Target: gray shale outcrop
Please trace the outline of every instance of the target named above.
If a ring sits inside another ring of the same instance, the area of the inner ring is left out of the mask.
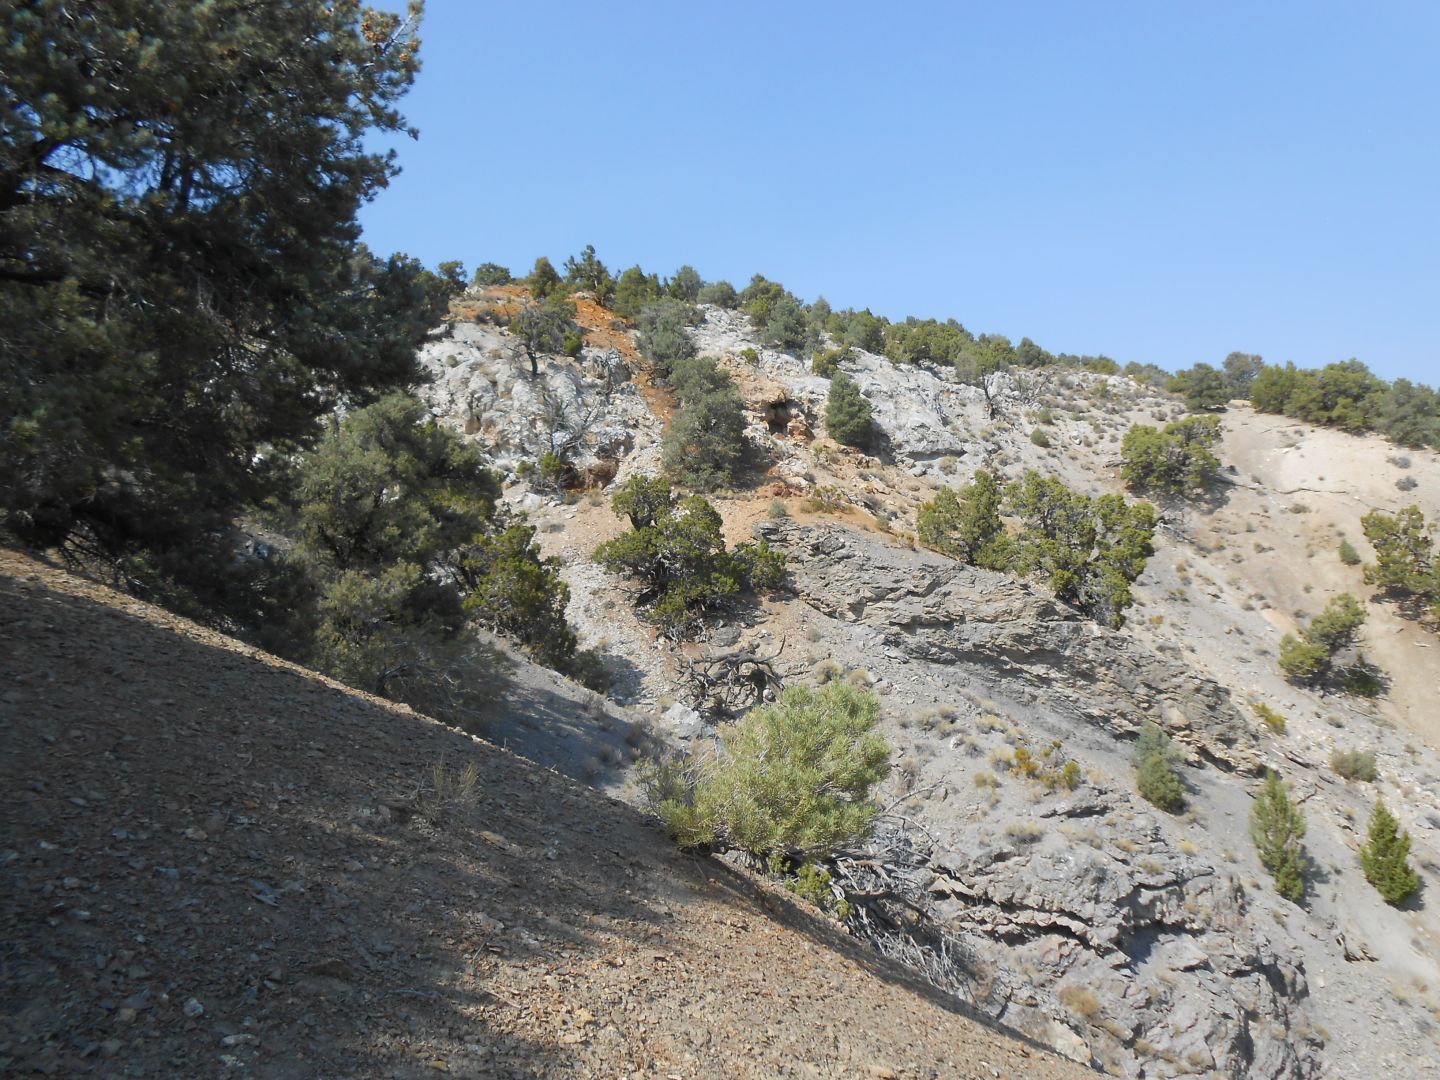
[[[840,527],[811,527],[783,521],[759,523],[755,531],[786,550],[791,583],[800,597],[823,614],[876,629],[885,647],[913,660],[944,665],[973,665],[984,669],[992,680],[1022,684],[1050,703],[1124,738],[1135,734],[1146,719],[1159,723],[1191,755],[1227,771],[1261,772],[1255,737],[1224,688],[1177,662],[1154,654],[1127,636],[1090,622],[1068,607],[1004,575],[971,567],[931,552],[900,548]]]
[[[1212,863],[1193,846],[1177,842],[1125,782],[1097,774],[1075,792],[1053,791],[1015,776],[982,792],[974,779],[984,751],[972,737],[931,740],[934,755],[924,774],[942,789],[906,809],[915,854],[907,875],[917,881],[930,922],[957,936],[988,976],[961,993],[975,1007],[1075,1058],[1134,1076],[1214,1075],[1291,1079],[1319,1075],[1304,966],[1281,927],[1275,944],[1255,924],[1233,865]],[[1023,583],[842,527],[779,521],[757,525],[757,532],[786,551],[792,588],[812,609],[863,631],[871,675],[904,697],[948,673],[1032,694],[1026,728],[1064,734],[1072,743],[1103,738],[1119,751],[1146,718],[1160,722],[1189,753],[1195,766],[1248,775],[1259,769],[1256,743],[1224,689],[1172,660],[1152,655],[1124,634],[1099,627]]]

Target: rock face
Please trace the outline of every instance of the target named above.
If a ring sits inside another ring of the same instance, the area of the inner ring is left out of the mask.
[[[1030,843],[1005,842],[958,851],[970,830],[952,825],[928,866],[935,875],[929,887],[937,916],[965,934],[978,953],[1025,969],[1028,985],[999,1004],[1011,1022],[1037,1033],[1067,1019],[1080,1029],[1087,1058],[1104,1062],[1111,1053],[1140,1050],[1184,1065],[1174,1071],[1265,1077],[1301,1077],[1315,1074],[1314,1048],[1295,1036],[1308,992],[1303,970],[1248,925],[1243,889],[1235,878],[1169,847],[1146,821],[1125,821],[1121,799],[1087,792],[1086,797],[1041,810],[1041,818],[1057,826]],[[1095,814],[1108,820],[1102,831],[1083,824]]]
[[[1086,621],[1071,609],[1003,575],[969,567],[933,553],[898,548],[840,528],[812,528],[788,522],[766,522],[756,529],[787,550],[791,580],[800,596],[824,614],[877,629],[886,648],[913,659],[936,664],[981,666],[996,678],[1023,685],[1091,722],[1123,735],[1135,734],[1146,719],[1160,723],[1187,751],[1226,770],[1259,771],[1256,742],[1224,688],[1177,663],[1144,650],[1125,635]]]
[[[864,662],[883,694],[902,702],[946,673],[968,672],[1014,696],[1028,694],[1028,730],[984,734],[990,721],[971,727],[962,721],[911,742],[918,797],[906,809],[923,904],[934,924],[955,935],[992,976],[961,992],[974,1006],[1073,1057],[1131,1075],[1206,1075],[1290,1078],[1316,1076],[1316,1048],[1294,1033],[1306,1029],[1307,979],[1295,949],[1274,947],[1247,915],[1246,895],[1233,867],[1207,861],[1194,845],[1175,840],[1127,781],[1095,771],[1073,792],[1008,773],[1003,781],[983,768],[1008,769],[1013,746],[1040,730],[1070,745],[1125,741],[1147,718],[1160,722],[1188,752],[1196,766],[1246,774],[1256,770],[1256,742],[1222,688],[1176,662],[1150,654],[1123,634],[1099,627],[1022,583],[841,527],[764,522],[756,530],[786,551],[792,586],[809,607],[860,633]]]
[[[522,460],[534,460],[547,451],[564,451],[577,467],[609,469],[634,458],[638,461],[657,458],[660,425],[632,380],[628,366],[617,353],[586,348],[578,358],[546,357],[537,378],[531,379],[528,362],[517,354],[513,340],[493,326],[458,321],[448,334],[424,345],[419,360],[433,380],[420,390],[433,412],[484,445],[494,465],[507,470]]]

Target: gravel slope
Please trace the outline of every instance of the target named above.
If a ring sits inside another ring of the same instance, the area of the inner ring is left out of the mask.
[[[1088,1071],[970,1020],[785,897],[713,861],[681,857],[635,811],[521,758],[9,551],[0,557],[0,1073],[125,1076],[543,1076],[1080,1077]],[[431,769],[442,762],[455,774],[468,762],[479,769],[473,800],[430,809]]]

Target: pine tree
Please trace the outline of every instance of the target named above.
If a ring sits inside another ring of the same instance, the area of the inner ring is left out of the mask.
[[[874,434],[873,409],[852,378],[841,372],[832,380],[828,398],[825,419],[826,430],[836,441],[850,446],[863,447],[870,443]]]
[[[1184,806],[1184,787],[1175,766],[1184,758],[1170,738],[1157,724],[1148,721],[1142,727],[1132,758],[1137,771],[1137,788],[1142,797],[1164,811],[1175,813]]]
[[[1419,888],[1420,878],[1408,862],[1411,840],[1409,834],[1400,831],[1398,821],[1382,802],[1377,802],[1369,824],[1368,841],[1361,853],[1362,864],[1366,878],[1389,904],[1398,905]]]
[[[464,281],[457,263],[436,276],[406,257],[376,258],[358,242],[357,213],[397,172],[383,145],[408,128],[395,107],[418,69],[418,2],[402,15],[324,0],[165,4],[109,0],[84,4],[8,3],[0,10],[5,108],[0,153],[0,503],[0,518],[26,542],[102,557],[139,588],[179,581],[193,590],[224,575],[234,556],[221,539],[240,508],[283,490],[284,463],[322,434],[317,420],[342,403],[354,407],[417,378],[415,350]]]
[[[1001,486],[990,472],[982,469],[975,472],[972,482],[958,492],[948,487],[940,489],[935,499],[921,507],[917,514],[917,533],[921,542],[968,564],[994,570],[1008,569],[1013,556],[1013,546],[1006,534],[1000,515],[1003,498]]]
[[[1301,842],[1307,828],[1303,813],[1291,800],[1288,789],[1277,772],[1269,771],[1264,789],[1252,808],[1250,832],[1262,864],[1272,876],[1278,894],[1298,904],[1303,899],[1308,860]]]
[[[880,810],[869,793],[889,772],[890,749],[877,728],[880,704],[873,694],[836,680],[819,689],[797,684],[784,689],[774,703],[757,708],[721,730],[719,751],[658,765],[645,780],[647,798],[682,847],[738,848],[758,859],[776,858],[802,862],[825,858],[868,835]]]

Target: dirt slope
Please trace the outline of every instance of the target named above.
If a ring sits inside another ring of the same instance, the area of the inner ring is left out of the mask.
[[[1086,1070],[974,1023],[800,908],[713,861],[682,858],[634,811],[523,759],[8,551],[0,551],[0,1074],[132,1076],[817,1076],[1072,1077]],[[409,800],[441,762],[454,773],[470,761],[480,770],[474,801],[435,813]]]

